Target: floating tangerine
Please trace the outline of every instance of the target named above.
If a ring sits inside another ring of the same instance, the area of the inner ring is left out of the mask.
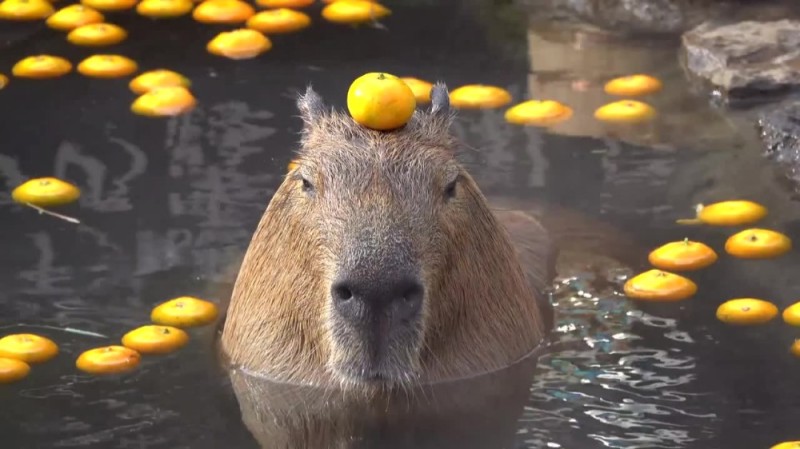
[[[716,311],[716,315],[719,320],[728,324],[743,325],[754,325],[763,324],[773,319],[778,313],[778,309],[773,303],[759,299],[749,298],[738,298],[729,300],[720,305]]]
[[[352,82],[347,94],[347,106],[350,114],[356,122],[367,128],[384,131],[399,128],[406,124],[413,114],[416,108],[416,101],[414,93],[408,85],[397,77],[388,73],[370,72],[359,77]]]
[[[64,58],[56,56],[44,55],[28,56],[21,60],[14,65],[12,69],[12,74],[17,77],[21,78],[38,79],[44,79],[60,77],[68,73],[72,70],[72,64]]]
[[[17,359],[0,357],[0,384],[12,383],[21,380],[26,377],[27,377],[30,372],[30,366],[25,362]]]
[[[195,20],[202,23],[235,24],[244,22],[255,14],[254,8],[249,4],[240,0],[205,0],[196,6],[192,14]]]
[[[272,48],[272,42],[262,33],[252,29],[245,28],[225,32],[221,32],[207,43],[207,51],[212,54],[225,57],[232,59],[248,59],[256,57]]]
[[[783,442],[771,447],[770,449],[800,449],[800,441],[791,441],[787,442]],[[799,352],[793,354],[800,356],[800,345],[796,339],[792,348],[794,352],[796,347]]]
[[[78,4],[73,4],[60,9],[46,19],[46,25],[51,28],[62,31],[68,31],[87,24],[103,22],[105,18],[101,13],[89,7]]]
[[[29,21],[45,19],[54,13],[55,11],[51,3],[45,0],[3,0],[0,4],[0,19],[20,21]]]
[[[431,99],[431,93],[433,85],[432,83],[412,77],[401,77],[400,79],[407,84],[412,91],[418,104],[430,103]]]
[[[355,24],[376,21],[391,14],[390,10],[379,3],[365,0],[340,0],[329,4],[323,8],[321,13],[323,18],[331,22],[341,24]]]
[[[142,354],[165,354],[176,351],[182,347],[188,342],[189,338],[188,334],[181,329],[171,326],[145,325],[130,331],[122,337],[122,342],[124,346],[137,351]]]
[[[790,353],[797,357],[800,357],[800,339],[796,339],[790,348]],[[794,445],[784,446],[786,447],[780,446],[774,446],[772,449],[778,448],[783,449],[787,449],[791,448],[796,449],[800,449],[800,441],[796,442],[793,442]]]
[[[800,301],[787,307],[783,312],[782,317],[785,322],[790,325],[795,326],[800,326]]]
[[[325,3],[328,4],[338,1],[347,1],[345,0],[322,0],[324,4]],[[378,1],[379,0],[366,0],[374,3]]]
[[[292,160],[288,163],[287,167],[287,171],[290,172],[297,168],[299,165],[298,161]]]
[[[650,120],[655,117],[656,113],[654,109],[646,103],[634,100],[620,100],[602,106],[595,111],[594,116],[597,120],[612,123],[627,123],[631,124],[642,123]]]
[[[131,59],[121,55],[105,54],[96,54],[88,57],[78,64],[77,69],[80,73],[86,76],[96,78],[116,78],[126,76],[135,72],[138,68],[137,63]]]
[[[311,20],[307,14],[287,8],[280,8],[263,11],[258,13],[249,18],[246,23],[247,27],[267,34],[279,34],[295,32],[310,26]]]
[[[256,0],[256,4],[263,7],[270,8],[304,8],[310,6],[314,4],[315,0]]]
[[[34,334],[13,334],[0,338],[0,357],[20,360],[29,364],[43,363],[55,357],[59,352],[58,347],[51,339]]]
[[[108,23],[93,23],[78,27],[69,32],[66,39],[72,44],[84,46],[106,46],[116,44],[126,39],[128,34],[126,30],[114,24]]]
[[[552,100],[529,100],[516,105],[508,109],[505,114],[505,118],[507,122],[518,125],[549,126],[562,122],[570,118],[574,111],[569,107],[559,102]]]
[[[669,242],[653,250],[648,257],[649,262],[655,267],[663,270],[684,271],[698,270],[711,265],[719,258],[713,249],[701,242],[697,242],[684,239],[683,241]]]
[[[173,116],[182,114],[191,111],[196,105],[196,100],[189,90],[182,86],[166,86],[155,88],[146,92],[137,98],[131,105],[131,111],[135,114],[152,117]]]
[[[143,94],[158,87],[180,86],[188,88],[191,84],[188,78],[176,72],[165,69],[156,69],[142,73],[130,81],[129,88],[136,94]]]
[[[80,0],[83,5],[101,11],[119,11],[131,9],[135,6],[138,0]]]
[[[72,184],[57,178],[51,177],[43,177],[31,179],[16,187],[12,192],[12,199],[19,203],[26,203],[41,207],[48,207],[64,205],[76,201],[80,196],[80,190]]]
[[[136,368],[139,364],[142,356],[135,350],[123,346],[115,345],[107,346],[90,349],[80,354],[76,361],[76,367],[80,370],[90,374],[117,374],[127,372]]]
[[[189,14],[195,6],[193,0],[143,0],[135,6],[137,13],[143,16],[156,19],[163,18],[173,18],[183,16]]]
[[[623,96],[638,96],[645,95],[657,92],[661,90],[662,84],[660,80],[651,76],[643,74],[634,74],[613,79],[607,82],[604,87],[605,92],[610,95]]]
[[[456,108],[469,109],[498,108],[509,104],[512,100],[511,94],[506,90],[500,87],[490,85],[476,84],[471,84],[455,88],[449,95],[451,105]]]
[[[792,242],[787,236],[779,232],[766,229],[752,228],[744,230],[729,237],[725,244],[725,249],[727,253],[735,257],[747,259],[762,259],[778,257],[790,251],[792,247]]]
[[[218,317],[218,311],[217,307],[214,303],[194,297],[184,296],[169,300],[155,307],[151,313],[151,319],[154,323],[167,326],[172,326],[180,328],[203,326],[211,323]]]
[[[0,74],[0,89],[2,89],[6,87],[9,82],[9,78],[5,75],[4,74]]]
[[[624,285],[624,291],[627,296],[633,299],[652,301],[678,301],[686,299],[690,297],[696,293],[697,287],[695,283],[689,279],[679,275],[656,269],[652,269],[631,278]]]
[[[701,205],[698,207],[697,218],[705,224],[716,226],[735,226],[755,223],[763,218],[768,214],[767,209],[763,206],[750,200],[731,200],[714,203],[709,205]]]

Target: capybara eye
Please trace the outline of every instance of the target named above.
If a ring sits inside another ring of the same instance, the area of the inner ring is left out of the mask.
[[[314,190],[314,186],[313,185],[310,181],[305,178],[301,178],[302,186],[303,191],[309,193],[313,191]]]
[[[457,178],[446,185],[444,193],[445,199],[448,200],[456,196]]]

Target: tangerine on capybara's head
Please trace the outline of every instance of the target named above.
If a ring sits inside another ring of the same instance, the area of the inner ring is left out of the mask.
[[[450,132],[452,118],[446,86],[438,84],[432,89],[430,110],[417,110],[405,127],[390,131],[375,131],[359,125],[345,112],[329,109],[311,87],[297,100],[304,125],[296,168],[288,174],[272,198],[252,238],[235,284],[221,337],[221,349],[229,365],[285,382],[337,387],[356,392],[379,391],[460,378],[502,368],[528,355],[543,341],[546,330],[537,301],[539,294],[527,279],[506,228],[498,221],[472,177],[456,159],[457,142]]]

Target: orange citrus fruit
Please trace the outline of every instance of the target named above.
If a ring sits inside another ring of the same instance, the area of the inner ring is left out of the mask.
[[[135,6],[138,0],[80,0],[83,5],[101,11],[119,11],[131,9]]]
[[[24,379],[30,372],[30,366],[25,362],[17,359],[0,357],[0,384],[12,383]]]
[[[196,100],[189,90],[182,86],[164,86],[152,89],[139,96],[131,105],[131,110],[134,114],[152,117],[173,116],[182,114],[191,111],[196,105]]]
[[[145,325],[130,331],[123,336],[122,340],[123,346],[133,349],[142,354],[164,354],[169,353],[181,348],[188,342],[189,338],[188,334],[181,329],[171,326]]]
[[[650,263],[657,268],[665,270],[680,271],[686,271],[702,269],[714,263],[719,258],[713,249],[701,242],[686,240],[667,243],[652,251],[648,257]]]
[[[770,302],[759,299],[749,298],[739,298],[726,301],[717,308],[716,315],[720,321],[730,324],[741,325],[752,325],[763,324],[773,319],[778,313],[778,308]]]
[[[78,64],[77,69],[80,73],[86,76],[96,78],[115,78],[127,76],[135,72],[138,68],[137,63],[131,59],[124,56],[111,54],[96,54],[86,58]]]
[[[509,104],[512,100],[511,94],[506,90],[500,87],[480,84],[471,84],[455,88],[449,95],[451,105],[455,108],[466,109],[483,109],[498,108]]]
[[[209,324],[215,320],[218,315],[218,311],[217,307],[214,303],[193,297],[185,296],[169,300],[155,307],[151,313],[151,319],[154,323],[167,326],[172,326],[180,328],[203,326]]]
[[[410,77],[401,77],[400,79],[407,84],[414,94],[418,105],[428,103],[431,101],[431,92],[433,85],[432,83],[416,78]]]
[[[179,86],[189,88],[191,84],[188,78],[176,72],[165,69],[155,69],[140,74],[129,82],[129,88],[136,94],[143,94],[158,87],[162,87]]]
[[[115,345],[107,346],[90,349],[80,354],[76,361],[76,367],[80,370],[92,374],[115,374],[124,373],[133,370],[140,364],[141,356],[137,351],[123,346]]]
[[[71,203],[78,200],[80,196],[80,190],[72,184],[54,177],[32,178],[12,190],[12,199],[17,202],[22,203],[27,203],[41,207],[47,207],[58,206]]]
[[[286,8],[280,8],[263,11],[258,13],[249,18],[246,23],[247,27],[266,34],[280,34],[296,32],[305,28],[311,24],[311,20],[309,16],[302,12]]]
[[[212,54],[233,59],[248,59],[256,57],[272,48],[272,42],[262,33],[252,29],[245,28],[221,32],[208,42],[207,47],[207,51]]]
[[[779,232],[766,229],[750,228],[742,231],[731,236],[726,240],[725,247],[726,252],[735,257],[747,259],[762,259],[778,257],[790,251],[792,247],[792,242],[787,236]]]
[[[67,60],[61,57],[46,55],[36,55],[27,57],[19,61],[13,66],[12,71],[13,75],[20,78],[39,79],[46,79],[59,77],[69,73],[72,69],[72,64]]]
[[[89,7],[79,4],[73,4],[60,9],[46,19],[46,25],[51,28],[62,31],[68,31],[81,26],[93,23],[99,23],[105,20],[103,14]]]
[[[597,120],[612,123],[628,123],[632,124],[645,122],[650,120],[656,116],[655,110],[648,104],[634,100],[620,100],[602,106],[595,111],[594,116]]]
[[[347,95],[347,106],[350,113],[356,122],[367,128],[386,131],[404,126],[412,116],[416,108],[416,101],[414,93],[408,85],[399,78],[391,74],[379,72],[371,72],[363,75],[354,80],[349,88]]]
[[[255,10],[250,4],[240,0],[205,0],[196,6],[192,14],[194,19],[199,22],[204,23],[236,24],[244,22],[255,14]]]
[[[16,359],[31,364],[43,363],[51,359],[57,355],[59,351],[58,347],[51,339],[34,334],[13,334],[0,338],[0,357]]]
[[[767,209],[763,206],[750,200],[729,200],[701,206],[696,217],[706,224],[716,226],[735,226],[755,223],[764,218],[767,214]]]
[[[651,76],[643,74],[634,74],[613,79],[607,82],[604,87],[605,92],[610,95],[623,96],[638,96],[645,95],[657,92],[661,90],[662,84],[660,80]]]
[[[505,118],[507,122],[518,125],[541,126],[551,126],[569,119],[573,113],[571,108],[559,102],[552,100],[530,100],[518,104],[508,109],[505,114]]]
[[[0,19],[20,21],[29,21],[45,19],[54,13],[55,11],[51,3],[46,0],[3,0],[0,4]]]
[[[193,0],[143,0],[135,6],[137,13],[143,16],[156,19],[180,17],[189,14],[195,6]]]
[[[391,10],[376,2],[364,0],[341,0],[329,4],[322,9],[322,17],[331,22],[341,24],[359,24],[378,20],[391,14]]]
[[[624,285],[624,292],[629,298],[641,300],[654,301],[678,301],[686,299],[690,297],[696,293],[697,287],[695,283],[689,279],[679,275],[660,270],[654,269],[640,274],[629,279]]]
[[[67,40],[72,44],[84,46],[106,46],[116,44],[126,39],[127,35],[127,31],[116,25],[108,23],[93,23],[80,26],[70,31],[67,35]]]

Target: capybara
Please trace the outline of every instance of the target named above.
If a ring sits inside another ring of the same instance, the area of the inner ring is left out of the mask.
[[[524,357],[543,343],[552,325],[552,313],[542,293],[554,275],[555,251],[544,228],[531,216],[516,211],[493,212],[472,177],[457,160],[458,143],[449,130],[453,118],[445,85],[435,84],[429,110],[418,110],[404,127],[389,132],[366,129],[344,113],[327,107],[310,86],[297,102],[304,124],[296,168],[289,172],[271,200],[255,232],[240,267],[221,336],[221,350],[230,365],[283,382],[367,391],[432,383],[472,376],[502,368]],[[513,241],[511,230],[525,228],[524,237]]]

